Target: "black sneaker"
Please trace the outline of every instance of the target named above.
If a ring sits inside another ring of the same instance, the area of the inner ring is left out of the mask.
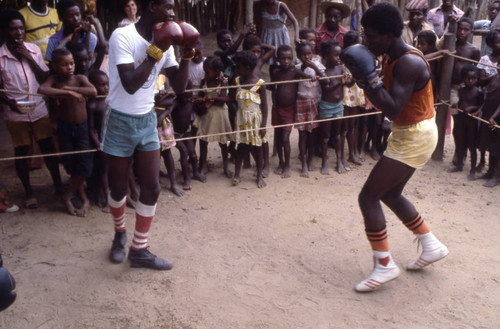
[[[173,265],[170,261],[160,258],[150,252],[148,248],[137,250],[130,249],[129,251],[128,258],[132,268],[149,268],[159,270],[168,270],[172,269]]]
[[[125,247],[127,239],[127,236],[126,231],[122,231],[124,232],[115,232],[115,235],[113,240],[111,249],[110,254],[110,261],[113,263],[117,264],[122,263],[125,257]]]

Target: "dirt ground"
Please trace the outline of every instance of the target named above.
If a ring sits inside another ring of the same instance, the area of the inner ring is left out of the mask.
[[[111,217],[94,206],[86,219],[67,215],[60,200],[55,196],[45,168],[32,172],[32,182],[39,197],[40,209],[0,214],[0,248],[6,266],[16,279],[18,298],[14,305],[0,314],[0,328],[298,328],[498,328],[500,303],[500,272],[499,239],[500,187],[489,189],[482,186],[483,181],[466,180],[468,165],[462,173],[446,174],[453,148],[452,140],[447,136],[445,161],[429,163],[415,174],[404,194],[414,202],[434,232],[451,249],[448,257],[418,273],[403,272],[400,278],[373,293],[361,294],[354,292],[353,286],[368,275],[372,266],[371,255],[356,197],[375,162],[369,158],[347,174],[323,176],[316,169],[308,179],[299,177],[297,134],[295,130],[292,134],[292,153],[293,175],[287,180],[271,173],[265,189],[257,189],[253,170],[243,170],[241,184],[235,188],[222,173],[220,153],[216,145],[210,145],[209,159],[212,164],[207,183],[193,182],[193,189],[180,198],[168,192],[168,181],[162,177],[162,190],[150,239],[152,251],[173,261],[175,269],[165,272],[130,268],[128,264],[114,265],[107,260],[113,233]],[[401,268],[419,256],[412,236],[390,211],[386,211],[392,254]],[[21,205],[24,201],[21,184],[15,175],[12,161],[0,161],[1,178],[7,186],[11,200]],[[2,158],[13,154],[10,139],[2,121],[0,133]],[[129,244],[134,221],[134,211],[128,207]],[[334,167],[335,153],[330,149],[330,168]],[[273,169],[278,163],[275,157],[271,159]],[[321,163],[315,158],[316,167]]]
[[[295,133],[292,150],[293,176],[287,180],[271,173],[265,189],[256,188],[253,170],[243,170],[242,181],[237,188],[222,174],[220,155],[215,146],[210,149],[211,168],[207,183],[193,182],[193,189],[180,198],[167,191],[168,182],[162,177],[163,188],[150,238],[151,250],[174,261],[174,270],[167,272],[132,269],[127,264],[113,265],[107,260],[113,232],[110,216],[94,206],[87,218],[68,216],[53,192],[46,168],[32,172],[33,184],[40,200],[40,209],[0,215],[0,247],[6,265],[17,280],[18,301],[0,315],[0,328],[367,328],[493,328],[498,326],[500,302],[499,213],[500,188],[482,188],[482,181],[469,182],[465,173],[449,174],[445,172],[452,150],[452,143],[448,138],[446,162],[429,162],[425,168],[417,172],[404,192],[429,222],[434,232],[450,249],[449,257],[419,273],[404,272],[399,279],[371,294],[356,294],[352,287],[371,271],[371,251],[364,235],[362,220],[357,204],[357,195],[375,161],[367,158],[363,165],[346,174],[323,176],[316,169],[309,179],[300,178]],[[386,212],[392,252],[398,264],[403,266],[418,256],[412,236],[391,212]],[[22,188],[15,175],[12,162],[0,162],[2,177],[10,192],[11,199],[19,204],[23,202]],[[129,236],[133,226],[133,209],[127,209]],[[3,157],[12,153],[9,143],[2,143]],[[9,140],[2,128],[2,140]],[[333,168],[334,156],[332,149],[330,163]],[[278,159],[272,157],[273,168]]]

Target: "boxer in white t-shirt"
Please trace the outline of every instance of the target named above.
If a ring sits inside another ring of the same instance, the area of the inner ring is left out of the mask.
[[[149,252],[147,242],[151,223],[155,213],[156,204],[160,191],[159,177],[160,155],[160,147],[157,130],[157,117],[154,110],[154,88],[158,75],[163,71],[177,95],[184,92],[188,80],[189,70],[189,61],[194,55],[194,49],[183,42],[183,32],[174,21],[174,0],[152,0],[143,2],[143,14],[138,22],[114,31],[109,42],[109,92],[106,102],[108,106],[104,117],[101,140],[101,149],[108,155],[109,165],[109,181],[110,193],[108,200],[115,227],[115,234],[110,254],[111,263],[120,263],[124,260],[126,239],[125,210],[129,169],[133,158],[140,187],[140,195],[136,207],[136,222],[134,234],[128,257],[132,267],[143,267],[161,270],[168,270],[172,268],[172,263]],[[174,42],[181,45],[181,61],[177,64],[172,46]],[[164,22],[160,27],[154,24]]]

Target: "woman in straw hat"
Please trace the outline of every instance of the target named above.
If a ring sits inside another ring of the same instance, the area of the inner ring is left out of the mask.
[[[333,40],[338,42],[343,49],[343,43],[344,35],[348,30],[339,24],[340,22],[350,14],[350,8],[340,0],[326,0],[321,2],[320,7],[325,16],[325,22],[315,30],[317,38],[316,47],[316,53],[319,53],[321,44],[324,41]]]

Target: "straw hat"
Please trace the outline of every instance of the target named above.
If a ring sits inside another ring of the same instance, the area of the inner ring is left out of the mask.
[[[323,0],[320,4],[320,8],[322,12],[326,13],[327,9],[331,7],[335,7],[338,9],[342,12],[342,18],[347,18],[350,14],[350,7],[342,2],[342,0]]]
[[[421,10],[428,9],[428,1],[426,0],[411,0],[411,1],[407,3],[405,7],[407,11],[417,10]]]

